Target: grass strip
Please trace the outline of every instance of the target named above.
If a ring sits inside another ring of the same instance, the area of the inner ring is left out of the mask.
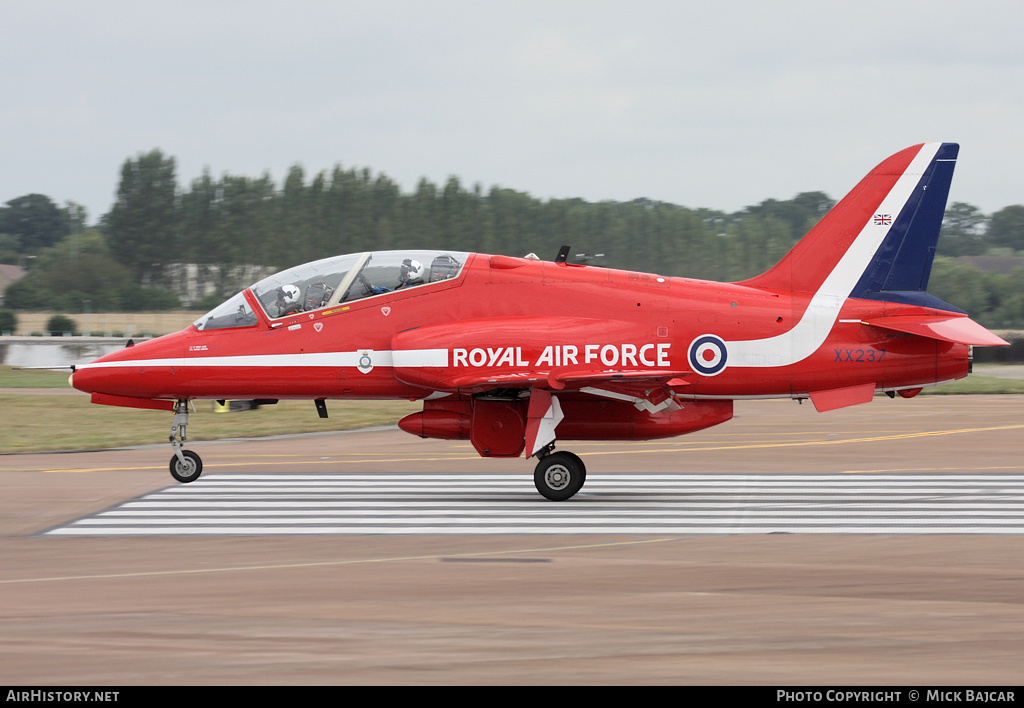
[[[100,449],[166,442],[171,422],[170,413],[93,405],[86,394],[67,394],[67,372],[17,370],[3,365],[0,369],[0,389],[52,389],[54,396],[44,392],[0,393],[0,454],[27,452]],[[329,419],[319,419],[311,401],[285,401],[253,411],[216,413],[213,401],[196,401],[196,414],[189,417],[188,440],[211,440],[236,437],[261,437],[270,435],[345,430],[396,424],[402,416],[420,410],[422,403],[406,401],[328,401]],[[922,393],[932,395],[977,394],[1024,394],[1024,381],[986,376],[971,376],[952,383],[926,388]]]

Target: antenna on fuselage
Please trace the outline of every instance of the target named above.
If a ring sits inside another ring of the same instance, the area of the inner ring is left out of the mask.
[[[559,251],[555,259],[554,263],[565,263],[569,252],[571,250],[571,246],[567,245],[563,245]]]

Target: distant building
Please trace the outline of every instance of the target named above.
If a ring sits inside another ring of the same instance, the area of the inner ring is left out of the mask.
[[[16,265],[0,264],[0,306],[4,305],[4,295],[7,287],[21,278],[26,274],[26,269]]]
[[[278,269],[256,265],[238,265],[227,268],[208,264],[170,263],[160,272],[161,282],[155,282],[150,279],[144,279],[143,286],[160,287],[174,293],[185,306],[189,306],[207,296],[218,292],[224,295],[233,294],[274,273]]]

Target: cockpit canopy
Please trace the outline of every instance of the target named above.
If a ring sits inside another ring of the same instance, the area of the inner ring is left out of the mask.
[[[368,252],[338,256],[297,266],[265,278],[250,288],[269,320],[304,312],[309,312],[361,299],[449,280],[458,276],[469,253],[417,250]],[[251,326],[259,321],[242,292],[233,297],[196,321],[195,328],[202,330]]]

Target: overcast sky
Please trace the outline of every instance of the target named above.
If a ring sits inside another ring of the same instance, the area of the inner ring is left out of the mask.
[[[177,160],[178,183],[186,188],[200,174],[271,175],[279,186],[291,164],[302,164],[308,178],[337,164],[385,173],[409,193],[423,176],[441,185],[454,174],[468,187],[500,185],[542,198],[581,197],[590,201],[645,198],[732,211],[768,198],[785,199],[817,189],[839,199],[876,163],[904,147],[926,141],[956,141],[962,145],[950,200],[969,202],[987,213],[1024,201],[1024,183],[1015,167],[1024,161],[1024,2],[1004,1],[713,2],[540,2],[337,0],[150,2],[32,0],[0,3],[0,203],[31,192],[86,205],[91,223],[111,208],[123,161],[156,147]]]

